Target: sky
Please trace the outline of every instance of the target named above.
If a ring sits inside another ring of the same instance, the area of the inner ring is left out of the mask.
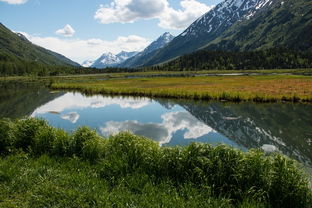
[[[169,32],[174,35],[178,35],[186,29],[190,24],[217,4],[222,0],[0,0],[0,22],[13,31],[22,33],[33,43],[62,54],[76,62],[81,63],[86,60],[94,60],[101,56],[101,54],[109,52],[116,54],[122,51],[141,51],[153,41],[165,32]]]

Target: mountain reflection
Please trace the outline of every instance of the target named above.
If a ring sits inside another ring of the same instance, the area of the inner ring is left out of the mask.
[[[102,134],[107,136],[111,134],[115,134],[122,131],[129,131],[136,134],[152,138],[162,144],[168,143],[176,132],[180,130],[186,130],[181,139],[196,139],[205,135],[215,132],[213,129],[201,122],[189,113],[187,112],[169,112],[161,115],[162,123],[141,123],[137,121],[127,121],[119,122],[111,121],[107,122],[105,126],[101,128]]]
[[[177,101],[176,104],[178,104],[184,108],[199,120],[206,124],[217,131],[238,144],[247,148],[260,148],[266,144],[274,145],[276,147],[285,154],[311,166],[312,158],[312,148],[311,144],[312,132],[312,109],[310,105],[294,104],[279,104],[281,103],[261,104],[248,103],[238,104],[206,103],[202,102],[198,103]]]

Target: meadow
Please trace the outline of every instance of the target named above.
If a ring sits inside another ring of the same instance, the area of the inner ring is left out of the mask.
[[[46,121],[31,118],[16,120],[0,120],[0,207],[109,207],[247,207],[311,207],[312,199],[311,184],[297,162],[277,153],[267,154],[259,150],[252,150],[244,152],[223,145],[215,146],[194,143],[188,146],[180,147],[161,147],[154,141],[125,132],[109,138],[102,138],[95,131],[83,126],[70,134],[62,130],[49,126]]]
[[[254,76],[215,76],[181,77],[149,77],[125,79],[125,78],[102,80],[91,80],[77,81],[73,80],[67,81],[61,81],[57,80],[51,84],[52,89],[69,90],[75,90],[89,94],[102,94],[121,95],[144,96],[151,97],[174,98],[194,99],[203,100],[211,100],[232,101],[236,102],[243,101],[266,102],[277,102],[281,101],[300,102],[312,102],[312,77],[300,75],[256,75]]]

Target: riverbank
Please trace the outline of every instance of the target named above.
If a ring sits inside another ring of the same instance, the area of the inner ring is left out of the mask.
[[[0,207],[127,207],[131,206],[140,207],[275,207],[309,207],[311,203],[312,192],[309,188],[309,182],[296,162],[278,154],[266,155],[257,149],[244,152],[222,145],[214,147],[206,144],[194,144],[184,147],[161,147],[151,140],[126,133],[122,133],[107,139],[103,139],[94,131],[84,127],[78,129],[72,134],[51,127],[44,121],[31,118],[17,121],[5,120],[0,121],[1,144],[0,171]]]
[[[69,81],[55,82],[50,86],[54,89],[65,90],[75,90],[83,92],[87,94],[101,94],[122,95],[141,96],[167,98],[178,98],[204,100],[212,100],[231,101],[238,102],[243,101],[266,102],[279,102],[283,101],[292,102],[312,102],[312,77],[299,75],[258,75],[254,76],[210,76],[188,77],[164,77],[142,78],[125,79],[97,80],[86,80],[82,82]]]

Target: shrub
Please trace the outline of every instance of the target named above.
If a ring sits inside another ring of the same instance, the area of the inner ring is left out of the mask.
[[[56,137],[55,132],[56,131],[53,127],[47,126],[41,126],[37,131],[34,137],[34,141],[33,148],[32,150],[34,154],[40,156],[38,155],[47,154],[51,154],[53,147],[53,143]]]
[[[7,153],[14,149],[22,149],[27,157],[33,153],[38,157],[43,154],[57,156],[74,156],[75,160],[87,160],[98,165],[90,164],[90,167],[96,167],[96,175],[106,179],[113,185],[129,176],[134,177],[134,181],[129,181],[129,186],[134,185],[141,188],[134,190],[139,191],[144,188],[144,181],[150,181],[156,184],[160,184],[167,180],[176,187],[182,187],[187,184],[197,190],[209,190],[214,196],[229,199],[238,204],[247,199],[246,204],[253,202],[275,207],[298,207],[307,208],[311,207],[312,192],[309,188],[309,183],[302,171],[298,166],[297,162],[279,154],[266,155],[259,150],[252,150],[245,152],[223,145],[214,147],[210,145],[194,143],[184,147],[161,147],[155,142],[144,137],[136,136],[126,132],[106,139],[99,136],[96,132],[86,127],[82,127],[76,130],[73,135],[69,135],[65,131],[48,126],[44,120],[32,119],[17,120],[15,124],[9,120],[0,120],[0,148]],[[6,174],[0,171],[0,180],[6,181]]]
[[[70,156],[71,152],[70,151],[70,146],[72,142],[72,138],[68,133],[63,130],[59,129],[55,129],[54,132],[55,137],[52,144],[52,149],[51,154],[55,156]]]
[[[105,158],[115,160],[117,159],[123,161],[126,165],[129,172],[130,172],[138,168],[142,169],[145,171],[153,172],[158,165],[157,161],[160,155],[159,146],[157,143],[152,140],[142,137],[134,135],[130,133],[124,132],[110,138],[109,139],[105,148]]]
[[[0,120],[0,154],[4,154],[3,155],[8,153],[11,152],[14,147],[13,146],[14,137],[13,130],[15,128],[15,124],[8,119],[3,119],[5,120]]]
[[[48,128],[48,126],[47,122],[41,119],[29,118],[25,119],[17,120],[16,125],[15,132],[14,130],[15,135],[15,139],[14,144],[17,149],[21,149],[25,151],[31,151],[31,147],[35,146],[34,145],[34,139],[36,134],[40,128]]]
[[[103,156],[104,152],[104,148],[105,142],[104,138],[96,137],[98,138],[95,138],[87,140],[83,143],[82,152],[82,158],[91,162],[94,162],[99,160]]]
[[[84,143],[88,141],[89,140],[97,140],[99,137],[95,130],[91,130],[90,128],[86,127],[80,127],[74,132],[72,142],[71,140],[70,148],[71,154],[79,156],[82,156]]]

